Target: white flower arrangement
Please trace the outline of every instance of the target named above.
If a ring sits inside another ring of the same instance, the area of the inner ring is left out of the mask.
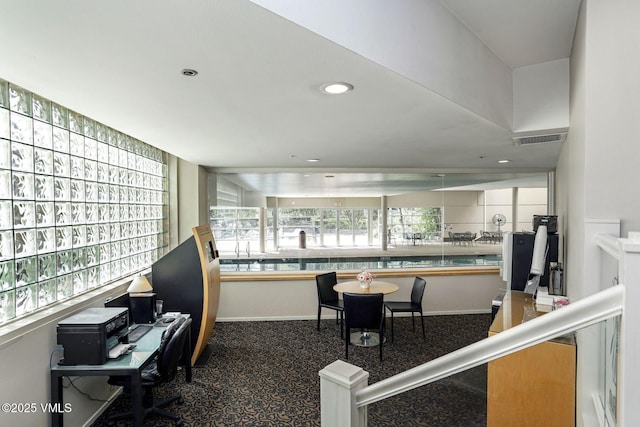
[[[362,283],[368,285],[372,282],[373,278],[372,274],[366,271],[363,271],[357,275],[357,280]]]

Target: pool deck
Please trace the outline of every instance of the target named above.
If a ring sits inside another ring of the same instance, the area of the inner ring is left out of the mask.
[[[480,243],[478,242],[470,245],[454,245],[450,243],[438,244],[409,245],[391,246],[385,251],[378,247],[350,247],[346,248],[338,247],[330,247],[299,249],[282,249],[277,252],[270,252],[262,253],[258,252],[252,253],[250,257],[243,253],[239,257],[234,253],[221,253],[221,256],[228,259],[233,258],[243,259],[250,258],[295,258],[340,257],[381,256],[438,256],[443,255],[447,256],[454,255],[502,255],[502,244]]]

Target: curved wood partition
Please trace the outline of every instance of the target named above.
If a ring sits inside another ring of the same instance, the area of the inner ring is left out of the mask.
[[[220,265],[214,238],[209,225],[201,225],[192,229],[194,236],[200,259],[202,274],[203,293],[202,310],[202,319],[199,334],[196,341],[196,346],[193,354],[192,365],[202,353],[209,340],[214,328],[219,304],[220,294]]]
[[[154,263],[152,267],[152,283],[158,299],[163,299],[165,312],[178,312],[191,314],[192,322],[191,330],[192,342],[192,366],[203,355],[214,327],[218,310],[220,294],[220,266],[214,239],[209,225],[201,225],[192,229],[193,235]]]

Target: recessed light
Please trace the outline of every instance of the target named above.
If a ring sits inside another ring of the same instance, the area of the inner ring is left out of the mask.
[[[312,163],[316,162],[318,162],[321,160],[317,159],[309,159],[306,161]]]
[[[320,89],[326,94],[334,95],[343,94],[350,92],[354,89],[354,86],[348,83],[342,82],[336,82],[324,84]]]
[[[192,69],[183,69],[181,72],[182,75],[189,77],[193,77],[197,75],[198,73],[196,70]]]
[[[499,160],[498,163],[508,163],[511,161],[507,159],[502,159],[504,160]]]

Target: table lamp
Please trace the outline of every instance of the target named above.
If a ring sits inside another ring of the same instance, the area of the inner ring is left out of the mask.
[[[129,307],[131,314],[131,318],[133,322],[138,324],[145,323],[153,323],[156,319],[156,294],[152,292],[153,288],[145,275],[140,275],[133,280],[127,289],[129,296]]]
[[[153,289],[151,285],[146,276],[142,275],[139,275],[132,281],[127,289],[127,293],[136,293],[151,292]]]

